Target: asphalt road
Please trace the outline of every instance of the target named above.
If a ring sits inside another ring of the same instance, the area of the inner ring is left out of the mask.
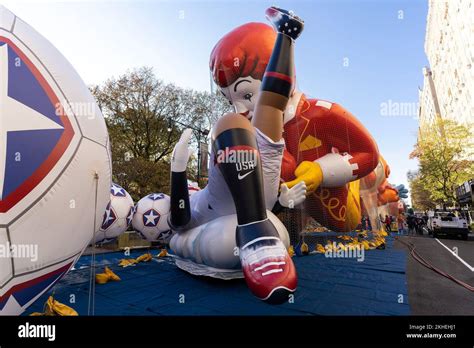
[[[407,277],[409,301],[412,315],[474,315],[474,293],[452,281],[425,267],[419,263],[408,253],[407,258]],[[400,236],[402,240],[414,244],[418,253],[434,266],[474,287],[474,271],[469,269],[474,267],[474,237],[471,233],[468,241],[454,239],[438,238],[449,249],[457,248],[458,256],[469,265],[464,264],[435,239],[430,236]],[[395,248],[402,248],[408,251],[407,247],[395,240]]]

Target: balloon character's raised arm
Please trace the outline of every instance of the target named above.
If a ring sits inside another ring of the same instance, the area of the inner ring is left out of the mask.
[[[188,187],[186,170],[191,152],[188,145],[192,135],[192,129],[186,129],[181,136],[173,151],[171,162],[171,186],[170,209],[170,217],[169,221],[170,225],[173,229],[178,230],[185,228],[191,219],[191,213],[190,208]]]

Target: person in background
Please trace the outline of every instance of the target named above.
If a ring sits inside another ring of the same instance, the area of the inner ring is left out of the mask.
[[[364,214],[361,219],[361,224],[362,230],[365,230],[363,231],[367,230],[367,218]]]
[[[398,228],[398,233],[399,235],[403,235],[406,234],[405,226],[405,222],[406,220],[404,214],[405,213],[400,213],[397,218]]]
[[[425,223],[424,224],[424,219],[421,217],[415,217],[415,229],[417,234],[422,235],[423,235],[423,227]]]
[[[423,218],[424,224],[428,224],[427,223],[429,219],[428,215],[425,211],[425,215],[424,213]]]
[[[408,234],[413,235],[411,234],[415,234],[415,221],[416,217],[412,214],[408,214],[406,220],[408,227]]]
[[[385,215],[385,219],[384,222],[386,230],[386,232],[390,234],[391,230],[391,218],[387,215]]]

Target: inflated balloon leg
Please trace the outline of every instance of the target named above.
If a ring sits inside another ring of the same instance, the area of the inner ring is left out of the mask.
[[[273,303],[280,303],[288,300],[288,295],[296,289],[296,274],[293,263],[280,239],[276,228],[267,216],[264,195],[261,161],[254,129],[246,118],[238,114],[231,114],[221,118],[216,125],[213,137],[213,149],[218,166],[232,195],[236,209],[238,224],[236,234],[236,242],[239,249],[239,255],[245,279],[252,293],[260,299]]]
[[[282,138],[283,124],[283,113],[287,106],[295,85],[294,50],[294,40],[299,36],[303,29],[303,22],[297,17],[284,10],[272,7],[266,11],[267,17],[272,23],[278,34],[270,59],[265,71],[253,119],[252,118],[253,125],[274,141],[278,141]]]

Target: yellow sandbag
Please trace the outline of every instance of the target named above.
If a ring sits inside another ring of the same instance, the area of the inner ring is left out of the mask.
[[[107,274],[103,273],[98,273],[100,274],[96,274],[95,278],[95,282],[98,284],[106,284],[109,280],[109,276]]]
[[[121,259],[118,265],[122,267],[126,267],[131,266],[136,264],[138,262],[134,259]]]
[[[325,250],[329,251],[333,251],[333,245],[330,243],[329,243],[324,247],[325,249]]]
[[[325,253],[326,251],[324,247],[323,248],[322,244],[317,244],[315,250],[318,253]]]
[[[114,273],[110,268],[106,267],[105,268],[105,274],[107,274],[108,275],[110,280],[115,281],[119,281],[121,280],[119,276]]]
[[[121,259],[121,260],[118,265],[122,267],[126,267],[131,266],[137,263],[142,262],[147,262],[151,261],[153,257],[151,254],[152,253],[147,253],[140,256],[135,259]],[[160,257],[159,254],[158,257]]]
[[[121,279],[112,271],[107,267],[105,267],[105,272],[103,273],[96,274],[95,279],[96,283],[99,284],[104,284],[108,282],[109,281],[120,281]]]
[[[49,296],[49,297],[45,304],[44,313],[32,313],[32,315],[59,316],[78,316],[78,313],[72,308],[54,299],[53,296]]]
[[[375,246],[377,247],[385,243],[385,238],[381,237],[382,238],[376,238],[375,241]]]
[[[304,241],[301,245],[300,249],[302,254],[305,255],[307,255],[309,252],[309,248],[308,246]]]
[[[150,262],[148,261],[152,260],[152,256],[151,253],[147,253],[142,255],[137,258],[136,259],[137,262]]]
[[[45,312],[55,313],[54,314],[54,315],[65,316],[77,316],[79,315],[75,310],[61,302],[57,301],[52,297],[54,296],[49,296],[48,300],[46,303],[46,308]]]
[[[352,237],[348,235],[340,235],[336,237],[339,239],[341,239],[345,241],[349,241],[352,240]]]
[[[162,249],[158,255],[156,256],[159,257],[164,257],[168,256],[168,253],[166,249]]]

